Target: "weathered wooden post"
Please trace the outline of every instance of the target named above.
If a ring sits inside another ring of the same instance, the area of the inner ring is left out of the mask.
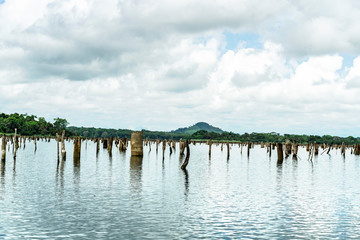
[[[122,138],[121,140],[120,138],[119,148],[120,152],[125,152],[126,150],[126,139]]]
[[[341,149],[341,153],[343,156],[344,157],[345,157],[346,147],[347,146],[343,143],[342,142]]]
[[[294,140],[293,145],[293,158],[296,159],[297,159],[298,147],[298,145]]]
[[[172,147],[175,153],[176,149],[176,141],[172,140]]]
[[[211,152],[212,140],[210,140],[212,139],[208,140],[209,150],[209,156],[211,156]]]
[[[269,157],[271,157],[272,149],[272,145],[273,144],[269,143],[269,149],[268,147],[269,151],[268,149],[269,153]]]
[[[171,157],[172,154],[172,149],[171,144],[171,140],[169,141],[168,142],[170,154]]]
[[[98,137],[96,140],[96,156],[98,156],[100,148],[100,140]]]
[[[163,140],[162,143],[163,157],[163,161],[164,159],[165,155],[164,157],[166,146],[166,140]]]
[[[59,137],[58,133],[56,133],[56,137],[57,147],[57,162],[59,165],[59,158],[60,160],[59,154],[60,150],[59,152]]]
[[[65,130],[62,131],[61,142],[61,149],[62,157],[62,161],[66,161],[66,153],[64,139],[65,134]]]
[[[109,156],[112,156],[112,151],[113,141],[113,137],[110,137],[108,140],[108,144],[107,148],[108,150]]]
[[[276,144],[277,150],[277,155],[278,157],[277,164],[282,164],[283,162],[283,154],[282,143],[278,143]]]
[[[6,157],[6,137],[4,133],[2,137],[1,153],[1,160],[4,161],[5,161]]]
[[[35,146],[34,152],[36,152],[37,148],[37,138],[36,137],[32,138],[34,139],[34,148]]]
[[[143,132],[141,131],[133,131],[131,135],[131,156],[143,156]]]
[[[186,140],[184,144],[186,149],[186,156],[184,162],[181,167],[182,170],[186,170],[187,165],[188,165],[190,154],[189,140]]]
[[[318,145],[315,141],[314,146],[315,150],[314,155],[318,155],[319,147],[319,143]]]
[[[108,140],[109,139],[105,138],[103,140],[103,149],[107,149],[108,145]]]
[[[226,145],[227,147],[227,160],[229,160],[230,156],[230,145],[228,141]]]
[[[185,145],[183,141],[182,143],[182,139],[180,139],[179,144],[180,152],[180,156],[183,156],[184,155]]]
[[[74,155],[73,153],[74,166],[78,166],[80,162],[81,146],[81,139],[80,137],[76,137],[74,140]]]
[[[14,138],[13,153],[13,158],[16,159],[16,154],[18,147],[17,131],[17,128],[15,128]]]
[[[15,133],[14,137],[15,143],[15,152],[19,147],[19,136],[17,134],[17,129],[15,129]]]
[[[158,146],[160,142],[160,140],[158,139],[156,139],[156,153],[158,153]]]
[[[290,148],[292,148],[291,143],[289,140],[286,140],[285,145],[285,158],[289,157],[291,154],[292,149]]]
[[[355,144],[354,151],[354,155],[360,155],[360,145],[359,144]]]

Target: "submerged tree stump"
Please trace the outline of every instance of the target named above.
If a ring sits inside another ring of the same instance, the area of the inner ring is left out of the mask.
[[[182,170],[186,170],[186,168],[189,162],[190,153],[189,140],[186,140],[184,144],[185,146],[186,152],[186,156],[184,162],[181,166],[181,168]]]
[[[318,155],[319,151],[319,143],[318,145],[315,141],[314,146],[314,155]]]
[[[108,150],[109,156],[112,156],[112,151],[113,141],[113,137],[110,137],[108,140],[108,144],[107,148]]]
[[[133,131],[131,135],[131,156],[143,156],[143,132],[141,131]]]
[[[163,161],[164,159],[165,156],[164,156],[166,148],[166,140],[163,140],[162,143],[162,149]]]
[[[156,139],[156,153],[158,153],[158,146],[160,142],[160,140],[158,139]],[[180,140],[181,142],[181,139]]]
[[[282,164],[283,162],[283,154],[282,143],[278,143],[276,144],[277,150],[277,155],[278,157],[277,164]]]
[[[61,147],[62,161],[66,161],[66,155],[65,144],[64,140],[65,134],[65,130],[63,130],[61,138]]]
[[[285,158],[289,157],[291,154],[292,149],[291,142],[288,140],[286,140],[285,147]]]
[[[81,148],[81,139],[80,137],[76,137],[74,140],[74,155],[73,153],[74,166],[79,164],[80,160]]]
[[[272,145],[273,144],[269,143],[268,151],[269,153],[269,157],[271,157],[272,151]]]
[[[100,139],[98,138],[94,141],[96,141],[96,155],[97,157],[100,149]]]
[[[1,160],[4,161],[5,161],[6,157],[6,137],[4,133],[2,137],[1,153]]]
[[[176,141],[172,140],[172,147],[175,153],[176,149]]]
[[[210,140],[212,139],[208,140],[209,152],[209,156],[211,156],[211,152],[212,140]]]
[[[34,152],[38,151],[37,150],[37,138],[36,137],[32,138],[34,139],[34,149],[35,147]]]
[[[298,145],[294,140],[293,145],[293,158],[296,159],[297,159],[298,149]]]
[[[230,156],[230,146],[228,141],[226,145],[227,147],[227,160],[229,160]]]
[[[17,132],[17,128],[15,128],[14,138],[13,153],[13,158],[16,159],[16,156],[17,150],[19,147]]]
[[[343,143],[342,142],[341,149],[341,153],[343,156],[344,157],[345,157],[346,147],[347,146]]]
[[[360,155],[360,145],[359,144],[355,144],[354,149],[354,155]]]
[[[183,143],[181,138],[179,144],[180,152],[180,156],[183,156],[184,154],[185,146],[184,141]]]
[[[119,140],[119,151],[122,152],[126,152],[127,149],[126,144],[126,139],[124,136],[123,138]]]
[[[108,139],[104,138],[106,139],[103,139],[103,149],[107,149],[108,147]]]
[[[60,153],[59,148],[59,137],[58,133],[56,133],[56,137],[57,147],[57,161],[59,164],[59,158],[60,160],[59,154],[60,156],[59,151]]]

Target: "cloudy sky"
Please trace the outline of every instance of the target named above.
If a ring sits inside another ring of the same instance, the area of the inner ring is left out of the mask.
[[[135,129],[170,130],[204,121],[228,131],[239,132],[269,132],[349,136],[360,136],[360,27],[360,2],[356,0],[270,0],[266,1],[258,0],[179,0],[38,0],[34,1],[14,0],[0,0],[0,112],[11,113],[15,112],[33,114],[44,117],[50,122],[56,117],[66,118],[71,125]]]

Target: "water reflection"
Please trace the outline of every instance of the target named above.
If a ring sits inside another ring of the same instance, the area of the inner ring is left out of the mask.
[[[185,178],[184,179],[184,186],[185,186],[184,190],[185,200],[187,200],[189,192],[189,178],[188,171],[186,169],[182,169]]]
[[[73,170],[73,174],[74,184],[78,185],[80,181],[80,161],[74,161]]]
[[[62,195],[63,195],[64,191],[64,173],[65,161],[63,160],[59,163],[61,164],[57,164],[56,173],[56,186],[59,191],[59,194]]]
[[[251,160],[247,159],[246,152],[241,156],[239,151],[231,151],[230,162],[225,164],[225,150],[222,154],[219,147],[214,149],[210,161],[207,146],[197,144],[193,149],[187,170],[180,170],[180,166],[184,160],[184,156],[180,157],[178,151],[166,160],[166,165],[161,176],[162,157],[160,152],[157,159],[155,150],[143,157],[130,157],[129,154],[113,152],[113,158],[109,160],[107,151],[101,151],[97,161],[94,152],[95,144],[91,147],[89,141],[88,156],[82,155],[88,161],[69,163],[66,170],[64,161],[56,162],[56,148],[48,148],[46,156],[41,157],[46,149],[41,144],[35,161],[24,161],[25,154],[18,154],[17,163],[1,162],[0,175],[0,198],[7,206],[1,214],[0,240],[2,231],[10,234],[10,239],[46,238],[51,239],[63,238],[76,239],[208,239],[226,237],[233,239],[245,238],[252,239],[332,239],[336,238],[359,239],[359,212],[360,206],[358,185],[360,158],[349,155],[344,163],[341,156],[333,154],[332,160],[325,154],[314,159],[314,168],[309,161],[304,148],[299,152],[298,160],[289,159],[277,166],[277,157],[274,153],[270,162],[266,155],[266,149],[255,148],[251,153]],[[11,189],[12,177],[17,180],[17,186]],[[70,179],[64,188],[64,178]],[[80,185],[80,167],[82,172]],[[190,174],[192,183],[190,192]],[[34,157],[30,148],[30,156]],[[77,195],[76,188],[81,192]]]
[[[0,175],[0,179],[2,188],[5,188],[5,160],[1,160],[1,164]]]
[[[140,194],[142,190],[142,171],[143,157],[141,156],[131,156],[130,161],[130,189],[132,194],[133,192],[133,197],[138,198],[140,198]]]
[[[13,163],[13,178],[12,179],[13,187],[16,187],[16,158],[14,158]]]

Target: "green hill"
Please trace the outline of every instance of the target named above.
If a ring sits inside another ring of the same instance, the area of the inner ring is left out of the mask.
[[[172,133],[179,133],[188,134],[192,134],[198,131],[203,130],[207,131],[208,132],[212,132],[219,133],[219,134],[223,133],[223,130],[219,129],[221,128],[214,127],[208,124],[208,123],[203,122],[199,122],[194,125],[190,127],[180,128],[176,130],[172,131]]]

